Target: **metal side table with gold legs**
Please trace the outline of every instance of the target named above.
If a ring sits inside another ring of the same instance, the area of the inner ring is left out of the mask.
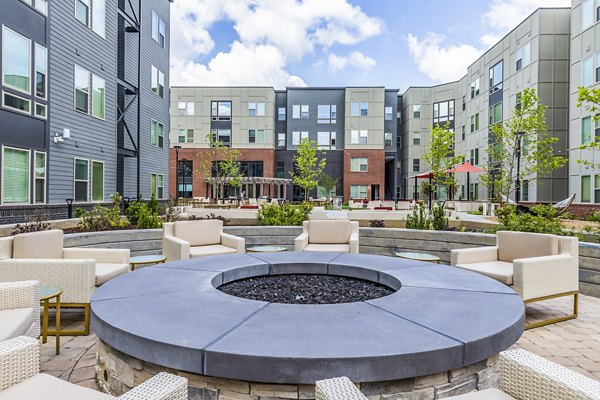
[[[52,305],[55,310],[55,319],[56,329],[54,333],[56,340],[56,354],[58,355],[60,352],[60,297],[63,292],[61,288],[49,285],[42,285],[40,288],[40,301],[43,306],[42,337],[42,343],[46,343],[48,334],[48,323],[50,303],[50,299],[55,299],[55,304]]]

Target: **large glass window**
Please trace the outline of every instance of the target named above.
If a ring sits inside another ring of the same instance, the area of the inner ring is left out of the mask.
[[[103,38],[105,37],[106,13],[106,0],[93,0],[92,5],[92,30],[96,33]]]
[[[2,33],[2,63],[3,85],[25,93],[30,93],[31,89],[31,41],[27,38],[13,31],[5,26],[3,26]]]
[[[229,147],[231,146],[231,130],[229,129],[214,129],[211,131],[213,138],[213,140],[222,142],[223,145]]]
[[[470,85],[470,89],[471,99],[479,95],[480,91],[480,78],[476,78]]]
[[[588,56],[588,57],[582,60],[581,83],[584,86],[588,86],[592,84],[593,82],[593,60],[592,56]]]
[[[591,176],[587,175],[583,176],[581,176],[581,202],[587,203],[591,202]]]
[[[530,55],[531,51],[530,46],[530,42],[529,42],[518,49],[517,48],[516,57],[516,70],[518,71],[524,67],[526,67],[530,62]]]
[[[97,118],[104,119],[105,115],[105,80],[96,75],[92,75],[92,116]]]
[[[336,147],[336,132],[326,132],[320,131],[322,132],[317,132],[317,137],[318,147],[321,149],[335,149]]]
[[[161,148],[163,148],[164,144],[164,125],[152,119],[151,124],[151,132],[150,137],[151,141],[151,145],[157,146]]]
[[[35,63],[36,67],[35,84],[35,95],[41,98],[46,98],[47,88],[47,49],[44,47],[36,43],[35,48]]]
[[[413,105],[413,118],[420,118],[421,116],[421,105]]]
[[[92,161],[92,201],[96,201],[99,202],[104,200],[104,163],[99,161]]]
[[[264,144],[265,142],[265,133],[264,129],[255,129],[257,130],[251,129],[253,130],[249,130],[249,143],[255,143]]]
[[[89,111],[89,101],[90,85],[89,78],[90,72],[76,65],[75,68],[75,110],[83,112],[87,114]]]
[[[350,197],[353,199],[367,199],[367,185],[351,185],[350,190]]]
[[[393,120],[393,111],[392,107],[385,107],[385,120]]]
[[[90,19],[90,0],[75,0],[75,18],[85,25],[89,27]]]
[[[350,167],[351,172],[367,172],[368,170],[368,158],[351,158],[351,169]]]
[[[151,88],[153,92],[163,98],[164,92],[164,73],[152,64],[151,71],[152,75],[151,80]]]
[[[596,62],[595,75],[595,79],[596,83],[600,82],[600,52],[597,52],[595,58]]]
[[[433,119],[434,125],[438,124],[442,126],[448,121],[454,120],[454,100],[450,100],[446,101],[440,102],[433,104],[433,114],[434,118]]]
[[[163,48],[165,47],[166,29],[166,25],[164,21],[153,11],[152,16],[152,36],[155,41],[159,43],[159,45]]]
[[[231,120],[232,101],[211,101],[211,119],[214,121],[227,121]]]
[[[286,134],[284,133],[278,133],[278,139],[277,143],[278,147],[285,147],[286,145]]]
[[[161,174],[151,174],[151,195],[153,195],[158,199],[162,199],[164,196],[164,176]]]
[[[249,102],[248,105],[248,116],[264,116],[265,114],[265,103],[263,102]]]
[[[335,124],[337,115],[337,105],[318,105],[318,123],[325,124]]]
[[[421,143],[421,133],[419,132],[413,132],[413,145],[420,145]]]
[[[413,172],[419,172],[420,170],[420,159],[413,159]]]
[[[88,200],[89,171],[89,161],[84,159],[77,159],[77,157],[74,161],[74,196],[75,202],[87,202]]]
[[[286,119],[286,108],[284,107],[278,107],[278,121],[285,121]]]
[[[2,98],[2,103],[3,107],[12,109],[16,111],[22,112],[30,115],[31,110],[30,105],[30,100],[22,97],[11,94],[7,92],[4,92]]]
[[[46,153],[42,152],[35,152],[35,172],[34,193],[34,197],[35,203],[45,203],[46,193]]]
[[[309,119],[309,105],[301,105],[301,111],[300,118],[303,119]]]
[[[582,3],[581,7],[582,17],[582,30],[583,30],[592,25],[594,20],[594,1],[592,0],[583,0]]]
[[[30,162],[29,163],[30,152],[26,150],[4,147],[2,161],[2,201],[4,204],[17,203],[29,203],[29,182],[30,172],[29,168]]]
[[[503,62],[501,61],[495,65],[489,70],[490,80],[490,93],[493,93],[502,89],[503,73]]]
[[[307,139],[307,141],[309,137],[309,133],[306,131],[298,132],[300,131],[296,131],[292,132],[292,145],[299,145],[301,140]]]
[[[392,142],[393,136],[391,132],[384,132],[384,146],[389,147],[393,146],[392,145]]]
[[[591,143],[591,117],[585,117],[581,119],[582,126],[581,124],[581,143],[582,145]]]
[[[292,108],[293,114],[292,118],[295,119],[299,119],[300,117],[300,105],[293,105]]]
[[[368,116],[368,102],[352,102],[351,105],[351,116]]]
[[[368,144],[368,130],[351,130],[351,144]]]
[[[179,101],[178,104],[178,115],[181,116],[193,116],[195,113],[195,103],[192,101],[187,102],[183,101]]]
[[[490,107],[489,114],[489,124],[492,125],[498,123],[502,121],[502,102],[500,102]]]

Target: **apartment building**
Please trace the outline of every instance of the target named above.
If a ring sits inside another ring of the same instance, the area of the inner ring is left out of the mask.
[[[400,142],[402,158],[401,197],[412,198],[415,192],[413,176],[428,171],[428,164],[423,160],[432,126],[450,123],[450,128],[455,134],[455,152],[475,166],[486,167],[488,160],[486,150],[491,142],[490,127],[507,119],[518,102],[519,94],[524,88],[535,88],[541,103],[548,107],[546,114],[547,133],[559,139],[555,146],[555,154],[574,157],[568,151],[570,139],[568,126],[569,104],[569,61],[571,12],[569,8],[555,9],[538,9],[468,67],[467,74],[458,81],[431,87],[411,87],[403,95],[402,108],[402,138]],[[569,190],[568,167],[553,171],[552,176],[544,177],[531,182],[527,178],[522,182],[521,201],[544,202],[558,201],[568,197]],[[479,174],[471,174],[469,188],[464,174],[455,176],[460,184],[456,198],[484,199],[498,194],[483,186]],[[571,98],[571,104],[577,103]]]
[[[110,195],[118,191],[126,196],[136,196],[165,198],[168,179],[168,140],[163,132],[169,132],[169,34],[170,0],[17,0],[6,0],[0,18],[2,29],[2,106],[0,110],[0,135],[1,195],[0,220],[7,221],[22,219],[34,209],[43,208],[52,216],[66,215],[66,200],[71,199],[78,208],[110,201]]]
[[[397,168],[396,144],[398,129],[397,115],[399,98],[398,91],[381,87],[349,88],[291,88],[281,91],[268,87],[173,87],[171,102],[171,195],[176,196],[176,180],[179,180],[179,197],[209,196],[213,193],[204,180],[203,161],[211,151],[207,135],[214,135],[227,145],[239,150],[242,172],[247,177],[290,178],[297,146],[303,138],[317,142],[327,161],[324,173],[338,179],[336,194],[345,198],[390,199],[396,197]],[[292,186],[285,193],[288,200],[300,200],[305,197],[302,188]],[[253,187],[247,196],[282,196],[283,192],[273,193]],[[308,195],[315,197],[327,195],[321,186]]]

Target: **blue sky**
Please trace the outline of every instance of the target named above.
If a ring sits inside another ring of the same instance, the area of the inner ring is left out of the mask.
[[[570,0],[419,0],[213,0],[184,0],[173,3],[171,24],[172,62],[172,85],[266,85],[280,88],[299,85],[322,86],[383,85],[404,91],[408,86],[429,85],[460,78],[466,71],[466,67],[500,38],[540,6],[570,6]]]

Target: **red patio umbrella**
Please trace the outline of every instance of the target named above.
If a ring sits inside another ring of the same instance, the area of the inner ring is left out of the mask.
[[[470,200],[470,192],[469,188],[470,184],[470,173],[472,172],[477,173],[484,172],[483,170],[479,168],[474,166],[469,162],[465,162],[462,164],[454,167],[446,171],[447,172],[453,173],[460,172],[466,172],[467,174],[467,200]]]
[[[433,173],[429,171],[430,172],[425,172],[421,173],[409,178],[414,178],[415,182],[415,190],[414,194],[415,200],[416,202],[418,199],[418,184],[417,180],[420,179],[429,179],[429,181],[430,185],[431,185],[434,174]],[[429,203],[431,206],[431,192],[430,190],[429,197]]]

